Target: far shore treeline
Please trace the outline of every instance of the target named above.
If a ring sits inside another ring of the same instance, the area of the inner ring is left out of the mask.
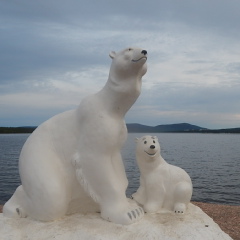
[[[186,123],[159,125],[154,127],[133,123],[129,124],[127,124],[127,128],[129,133],[240,133],[240,128],[217,129],[209,129]],[[21,127],[0,127],[0,134],[31,133],[38,127],[36,126],[25,126]]]
[[[0,134],[4,134],[19,133],[31,133],[38,127],[0,127]]]

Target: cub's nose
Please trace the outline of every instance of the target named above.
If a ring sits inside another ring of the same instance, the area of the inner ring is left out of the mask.
[[[155,149],[155,145],[151,145],[150,148],[151,149]]]
[[[146,50],[142,50],[142,52],[141,53],[145,55],[147,54],[147,51]]]

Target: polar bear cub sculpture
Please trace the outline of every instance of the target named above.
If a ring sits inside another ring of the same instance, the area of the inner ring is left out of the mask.
[[[185,213],[187,206],[190,201],[192,194],[192,183],[190,178],[188,174],[182,169],[176,166],[169,164],[161,157],[160,152],[160,145],[158,141],[157,137],[149,136],[144,136],[136,140],[137,144],[136,151],[136,156],[141,175],[140,176],[140,186],[136,193],[133,194],[133,199],[142,205],[144,209],[147,213],[154,213],[159,212],[163,209],[173,211],[177,214],[181,214]]]
[[[144,214],[143,209],[133,201],[127,198],[125,193],[128,183],[120,151],[127,137],[127,129],[124,119],[125,115],[137,99],[141,91],[142,77],[147,72],[147,51],[139,48],[127,48],[117,52],[109,52],[112,62],[108,79],[104,87],[98,92],[83,99],[78,108],[56,115],[39,126],[29,137],[22,149],[19,160],[19,169],[22,185],[18,187],[12,197],[3,207],[3,214],[8,217],[28,217],[42,221],[49,221],[61,218],[70,213],[79,212],[85,213],[99,211],[103,219],[120,224],[131,224],[141,219]]]

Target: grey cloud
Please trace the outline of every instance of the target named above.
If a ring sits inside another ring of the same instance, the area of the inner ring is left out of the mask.
[[[208,52],[219,52],[219,48],[226,49],[225,53],[235,48],[229,50],[228,46],[236,46],[232,43],[239,43],[240,25],[240,2],[235,0],[230,1],[224,0],[181,0],[152,0],[148,1],[138,0],[127,1],[129,0],[118,1],[106,0],[102,1],[64,0],[54,1],[44,0],[40,1],[22,0],[13,0],[9,1],[0,1],[0,89],[1,93],[20,91],[31,81],[29,88],[34,85],[34,81],[43,83],[43,90],[48,90],[51,86],[44,82],[47,78],[53,78],[69,71],[80,71],[93,66],[105,66],[111,64],[107,53],[111,50],[119,50],[127,44],[140,43],[146,44],[149,49],[149,64],[155,60],[169,63],[183,53],[192,40],[196,43],[192,48],[190,47],[181,59],[185,59],[192,66],[196,63],[195,67],[183,68],[181,73],[185,76],[191,78],[195,75],[214,74],[225,85],[213,86],[204,86],[199,84],[191,85],[173,83],[169,84],[161,83],[148,91],[144,90],[136,105],[149,105],[157,109],[173,110],[178,109],[185,111],[191,110],[208,111],[221,111],[238,112],[240,108],[238,99],[240,66],[238,62],[231,59],[221,63],[214,62],[217,58],[217,54],[210,59],[206,56]],[[206,33],[206,39],[199,39]],[[201,41],[206,44],[199,46]],[[207,40],[208,34],[212,35]]]
[[[136,122],[153,126],[161,124],[166,124],[186,122],[209,128],[226,128],[237,127],[239,126],[239,122],[236,116],[240,114],[240,102],[239,100],[240,84],[220,86],[217,85],[213,86],[202,86],[198,84],[195,85],[178,83],[161,83],[148,90],[143,88],[141,96],[127,115],[126,119],[127,123]]]
[[[238,74],[239,79],[240,81],[240,62],[233,62],[231,63],[230,63],[227,65],[226,70],[229,72]]]
[[[218,85],[211,85],[205,86],[197,84],[169,83],[160,83],[153,88],[149,90],[143,89],[142,94],[139,100],[138,105],[148,105],[154,107],[159,110],[164,111],[174,111],[172,110],[181,111],[188,111],[211,112],[217,112],[236,113],[240,112],[240,102],[239,100],[240,84]]]
[[[118,1],[113,1],[109,0],[101,1],[84,1],[72,0],[66,1],[62,0],[56,1],[46,1],[48,0],[38,1],[22,0],[21,2],[17,1],[7,1],[1,2],[1,11],[2,16],[9,16],[27,21],[30,19],[34,21],[61,22],[75,24],[84,24],[86,25],[93,21],[95,23],[103,21],[109,17],[113,20],[119,16],[128,18],[129,24],[124,27],[130,29],[133,23],[137,23],[140,28],[145,22],[174,21],[180,21],[192,25],[216,28],[239,29],[239,24],[240,17],[239,12],[240,2],[235,0],[230,1],[224,0],[213,1],[203,0],[184,0],[180,1],[176,0],[171,0],[167,1],[163,0],[154,0],[148,1],[138,0],[126,1],[128,0]],[[106,26],[106,27],[112,24],[110,20]],[[121,22],[117,24],[121,26]]]
[[[58,35],[45,38],[41,31],[38,32],[31,29],[22,28],[20,29],[14,29],[14,31],[4,30],[0,37],[1,44],[0,49],[1,54],[0,59],[1,68],[0,77],[0,82],[19,81],[28,78],[28,79],[36,75],[42,74],[43,75],[56,71],[64,71],[78,70],[90,64],[92,65],[99,64],[104,62],[107,63],[108,57],[105,51],[105,57],[101,51],[93,52],[94,47],[87,47],[87,39],[79,39],[75,40],[69,39],[65,41],[60,38],[63,38],[60,31]],[[45,34],[47,34],[52,29],[47,29]],[[88,44],[92,41],[91,39]]]

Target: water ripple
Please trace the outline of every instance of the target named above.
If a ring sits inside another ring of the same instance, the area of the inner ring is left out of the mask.
[[[240,170],[239,166],[240,160],[240,134],[186,134],[162,133],[160,134],[153,134],[158,137],[161,144],[161,154],[168,163],[181,167],[187,171],[192,180],[194,189],[192,200],[213,203],[236,205],[240,205]],[[18,159],[21,149],[29,134],[0,134],[0,204],[6,202],[11,196],[20,182],[18,171]],[[131,133],[122,151],[126,171],[129,181],[129,185],[127,191],[127,195],[129,196],[136,191],[139,185],[139,170],[135,158],[135,137],[140,137],[144,134]]]

